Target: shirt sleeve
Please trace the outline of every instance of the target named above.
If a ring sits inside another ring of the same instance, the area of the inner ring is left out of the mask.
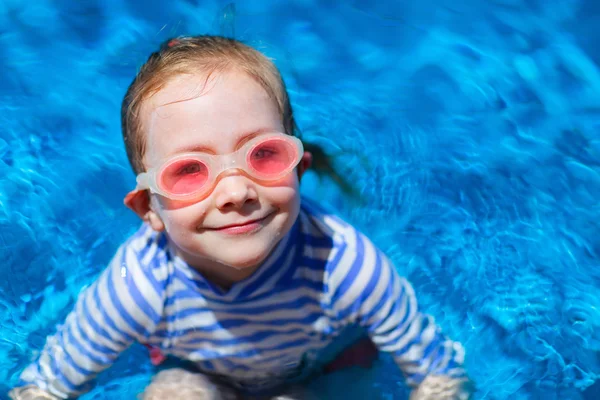
[[[465,372],[463,366],[464,352],[462,346],[444,336],[432,317],[421,312],[413,289],[409,282],[400,276],[385,255],[360,233],[354,231],[345,235],[347,239],[343,245],[338,247],[338,252],[334,257],[328,282],[331,303],[337,319],[345,323],[359,324],[366,329],[372,340],[380,350],[391,353],[395,361],[405,375],[410,386],[418,386],[427,376],[441,375],[453,378],[465,379]]]
[[[67,316],[66,320],[47,341],[37,360],[24,370],[20,378],[20,386],[34,385],[59,398],[72,398],[90,390],[94,379],[98,373],[112,365],[115,360],[132,342],[144,340],[157,323],[162,302],[156,284],[152,279],[151,272],[145,271],[141,268],[137,253],[124,244],[119,250],[108,267],[95,282],[81,293],[72,312]]]

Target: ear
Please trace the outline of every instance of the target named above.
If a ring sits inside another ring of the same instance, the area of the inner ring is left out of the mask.
[[[149,192],[146,190],[133,190],[126,195],[124,199],[124,204],[138,215],[141,219],[147,223],[156,231],[162,231],[166,228],[160,216],[151,208]]]
[[[298,166],[298,178],[301,179],[301,178],[306,171],[311,166],[313,157],[312,158],[312,153],[305,151]]]

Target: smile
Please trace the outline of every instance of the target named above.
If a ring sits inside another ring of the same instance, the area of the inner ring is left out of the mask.
[[[273,214],[273,212],[264,217],[237,224],[224,225],[224,226],[216,228],[210,228],[209,230],[226,234],[231,235],[236,235],[253,233],[259,230],[263,227]]]

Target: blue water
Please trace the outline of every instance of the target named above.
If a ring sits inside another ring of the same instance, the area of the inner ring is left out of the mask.
[[[477,399],[599,399],[600,388],[593,385],[600,373],[600,4],[594,0],[459,0],[344,2],[310,0],[225,2],[221,1],[91,0],[1,0],[0,5],[0,255],[0,398],[70,309],[79,291],[99,274],[122,240],[137,227],[136,217],[122,205],[122,197],[135,183],[120,139],[119,106],[124,90],[145,58],[165,38],[179,34],[222,33],[246,41],[273,57],[286,79],[303,135],[337,155],[337,166],[361,193],[362,200],[348,201],[329,179],[310,175],[301,190],[332,208],[371,236],[415,286],[421,303],[453,338],[465,343],[469,373],[477,385]],[[370,371],[353,370],[324,378],[313,384],[329,399],[403,399],[405,394],[401,378],[387,358]],[[98,386],[82,399],[133,398],[151,378],[145,351],[136,345],[98,379]]]

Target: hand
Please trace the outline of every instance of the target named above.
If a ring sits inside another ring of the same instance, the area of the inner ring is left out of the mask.
[[[467,379],[459,379],[441,375],[433,375],[425,378],[425,379],[418,387],[414,389],[410,396],[410,400],[468,400],[470,397],[470,393],[466,387]]]
[[[9,397],[13,400],[59,400],[59,398],[43,390],[36,386],[32,385],[28,385],[26,386],[13,389],[9,392]]]

